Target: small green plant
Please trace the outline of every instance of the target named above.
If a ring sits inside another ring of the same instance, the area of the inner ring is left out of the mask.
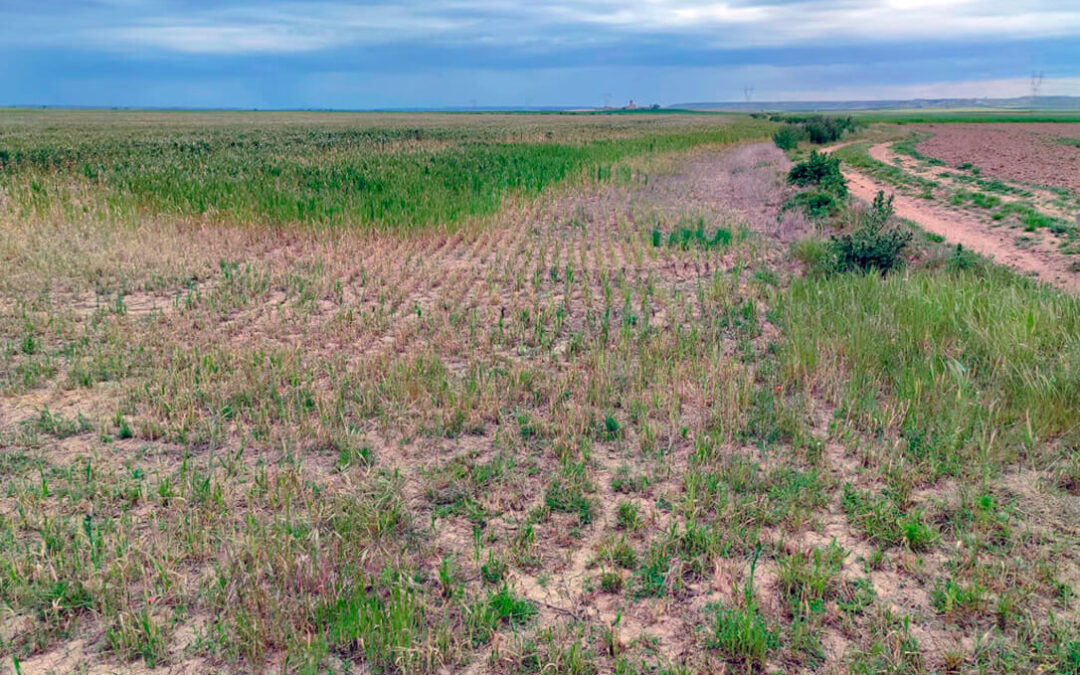
[[[670,247],[685,250],[695,249],[710,250],[718,248],[728,248],[734,240],[734,234],[729,229],[717,228],[710,236],[707,232],[704,219],[699,219],[695,227],[679,227],[669,233],[666,244]],[[658,230],[653,231],[653,246],[661,246],[662,233]]]
[[[814,150],[806,161],[796,164],[789,172],[787,178],[788,183],[800,187],[816,187],[841,199],[847,198],[847,186],[841,171],[839,158],[821,153]]]
[[[667,575],[670,568],[670,556],[663,546],[650,546],[646,554],[646,559],[642,567],[635,572],[636,586],[633,592],[635,598],[662,597],[667,591]]]
[[[637,504],[633,502],[622,502],[618,504],[616,514],[616,526],[620,529],[628,531],[636,531],[641,525],[640,509]]]
[[[883,192],[879,192],[870,208],[859,218],[860,222],[852,232],[834,237],[829,243],[834,260],[834,270],[842,273],[855,271],[866,272],[874,271],[884,274],[901,267],[903,263],[902,254],[914,235],[908,230],[888,225],[894,213],[892,196],[886,199]]]
[[[750,574],[744,589],[743,607],[733,608],[713,607],[716,613],[712,634],[709,644],[731,660],[742,663],[749,667],[764,668],[768,653],[779,646],[779,638],[760,612],[753,590],[753,578],[760,549],[758,549],[751,564]]]
[[[610,441],[618,439],[621,435],[621,426],[617,419],[611,415],[607,415],[604,423],[605,431],[605,438]]]
[[[623,583],[623,578],[618,572],[612,571],[606,571],[601,574],[600,583],[601,590],[606,593],[616,594],[622,591]]]
[[[545,503],[553,512],[562,513],[573,513],[577,515],[580,524],[585,525],[593,521],[595,513],[595,502],[585,493],[592,489],[584,477],[577,473],[571,473],[567,476],[554,478],[549,485],[545,494]]]
[[[118,412],[114,420],[117,427],[117,438],[122,439],[127,439],[132,438],[134,434],[126,418]]]
[[[930,550],[937,540],[937,534],[923,520],[921,512],[914,512],[901,522],[901,526],[904,539],[911,550],[918,552]]]
[[[987,601],[987,589],[975,583],[961,585],[949,578],[943,582],[940,579],[930,594],[931,603],[935,610],[947,616],[960,616],[977,614],[983,609]]]
[[[489,552],[488,559],[481,567],[481,576],[485,582],[492,584],[496,584],[502,581],[509,570],[507,563],[500,557],[496,557]]]
[[[778,561],[778,575],[782,592],[788,601],[790,610],[793,616],[807,616],[824,614],[825,602],[836,597],[840,588],[840,572],[847,553],[833,540],[826,549],[814,549],[809,552],[798,551],[789,555],[782,556]]]
[[[496,622],[502,622],[515,626],[519,626],[526,623],[537,614],[537,608],[535,604],[525,599],[518,597],[505,585],[488,598],[488,607],[491,611]]]
[[[789,151],[793,150],[797,147],[799,142],[807,137],[806,132],[794,124],[786,124],[774,133],[773,138],[774,143],[781,149],[785,151]]]

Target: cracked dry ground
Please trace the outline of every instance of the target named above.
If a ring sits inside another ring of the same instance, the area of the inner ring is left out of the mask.
[[[564,189],[537,201],[513,204],[483,226],[404,237],[223,227],[158,219],[134,229],[41,224],[4,243],[13,272],[4,280],[0,482],[3,610],[0,644],[28,673],[379,672],[717,672],[732,671],[915,672],[966,668],[1070,625],[1077,571],[1070,520],[1080,501],[1069,491],[1047,495],[1044,471],[1025,468],[980,481],[910,479],[886,418],[902,411],[882,408],[884,437],[866,437],[810,378],[786,371],[780,300],[797,269],[787,252],[807,224],[775,215],[786,197],[784,154],[761,144],[650,162],[628,184]],[[901,473],[909,483],[902,499],[884,500]],[[901,528],[894,538],[869,524]]]

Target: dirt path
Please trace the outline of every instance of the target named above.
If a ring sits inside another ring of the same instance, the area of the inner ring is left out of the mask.
[[[957,243],[1026,274],[1074,293],[1080,293],[1080,274],[1069,270],[1070,257],[1047,252],[1021,248],[1014,242],[1015,232],[1003,229],[993,229],[975,219],[948,210],[922,199],[899,194],[894,187],[881,183],[852,169],[843,169],[850,193],[856,198],[869,202],[882,190],[889,194],[895,194],[894,203],[897,216],[913,221],[926,231],[942,236],[951,243]],[[890,153],[889,142],[870,147],[870,156],[879,161],[887,161]],[[828,154],[844,145],[839,145],[824,149]]]

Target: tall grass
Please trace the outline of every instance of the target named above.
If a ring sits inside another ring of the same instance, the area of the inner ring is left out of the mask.
[[[908,276],[850,275],[795,282],[783,305],[785,332],[790,338],[783,360],[787,375],[830,399],[857,429],[873,434],[895,431],[910,459],[924,464],[937,475],[982,471],[1019,457],[1038,440],[1078,440],[1076,412],[1080,407],[1080,301],[1063,293],[1037,285],[1000,269],[973,272],[919,271]]]

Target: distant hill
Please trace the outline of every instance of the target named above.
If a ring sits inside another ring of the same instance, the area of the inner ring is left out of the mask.
[[[1033,101],[1032,97],[1000,98],[953,98],[931,99],[893,100],[811,101],[740,102],[697,102],[672,104],[668,107],[696,110],[711,110],[741,112],[772,111],[861,111],[903,109],[949,109],[1038,110],[1080,110],[1080,96],[1041,96]]]

